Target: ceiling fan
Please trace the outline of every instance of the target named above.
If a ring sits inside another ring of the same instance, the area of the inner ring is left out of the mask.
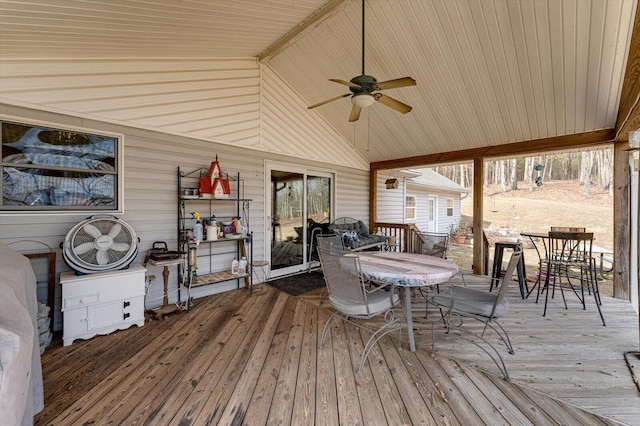
[[[345,97],[351,96],[352,107],[348,122],[354,122],[358,120],[362,109],[371,105],[376,101],[395,110],[405,114],[411,111],[412,107],[397,100],[378,92],[379,90],[416,85],[416,81],[410,77],[406,77],[380,82],[379,83],[375,77],[365,74],[365,0],[362,0],[362,74],[353,78],[349,82],[339,79],[328,79],[330,81],[348,86],[351,93],[349,93],[325,100],[321,102],[308,106],[309,110]]]

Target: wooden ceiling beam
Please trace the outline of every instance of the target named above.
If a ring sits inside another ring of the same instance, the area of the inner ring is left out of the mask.
[[[614,141],[616,134],[614,128],[595,131],[526,141],[478,148],[397,159],[370,163],[370,170],[385,170],[399,168],[411,168],[427,166],[437,164],[468,161],[478,158],[490,158],[520,155],[558,150],[571,149],[610,143]]]
[[[278,40],[258,55],[258,62],[262,63],[266,61],[271,57],[276,55],[286,47],[290,42],[296,38],[310,27],[314,25],[323,19],[345,0],[332,0],[325,5]]]
[[[618,116],[616,122],[616,141],[623,142],[628,140],[628,132],[640,128],[640,26],[640,5],[636,7],[636,15],[630,42],[629,51],[618,111]]]

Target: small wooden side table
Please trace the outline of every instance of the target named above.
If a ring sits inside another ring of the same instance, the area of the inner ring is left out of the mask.
[[[162,271],[164,288],[163,301],[163,306],[153,309],[156,319],[161,319],[163,315],[178,311],[181,309],[175,304],[169,304],[168,293],[168,283],[170,274],[169,267],[170,266],[178,265],[184,263],[184,258],[182,257],[175,259],[170,259],[156,260],[151,258],[147,261],[155,266],[159,266],[163,267],[163,273]]]

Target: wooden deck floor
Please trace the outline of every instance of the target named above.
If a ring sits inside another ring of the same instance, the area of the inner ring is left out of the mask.
[[[399,351],[394,338],[385,337],[371,353],[362,375],[355,373],[365,334],[350,326],[336,325],[323,349],[317,349],[318,334],[331,311],[327,306],[319,307],[320,291],[295,298],[262,284],[250,298],[246,289],[198,299],[191,313],[172,314],[165,319],[63,347],[59,338],[42,356],[45,385],[45,409],[36,418],[36,424],[66,425],[77,424],[250,424],[331,424],[401,425],[406,424],[522,424],[640,424],[640,395],[623,360],[623,351],[638,348],[638,322],[629,303],[605,297],[604,306],[608,326],[603,327],[592,304],[584,312],[574,304],[566,312],[558,299],[552,301],[546,318],[541,317],[542,307],[533,300],[520,301],[515,290],[510,294],[511,308],[504,322],[514,342],[516,355],[504,354],[512,381],[507,383],[500,377],[494,364],[471,343],[444,337],[437,327],[435,357],[431,356],[431,323],[437,316],[416,321],[417,352]],[[424,312],[424,299],[416,299],[415,310]]]

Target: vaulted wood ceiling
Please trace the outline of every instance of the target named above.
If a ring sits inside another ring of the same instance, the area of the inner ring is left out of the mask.
[[[549,148],[602,142],[616,138],[615,129],[630,128],[638,119],[640,52],[637,0],[367,0],[366,5],[365,71],[380,81],[407,76],[415,78],[418,86],[385,90],[386,94],[414,107],[406,116],[377,103],[363,112],[358,123],[347,123],[351,104],[348,97],[305,113],[321,116],[374,165],[404,158],[405,166],[449,152],[486,153],[500,151],[500,146],[513,146],[525,151],[540,139]],[[328,0],[142,1],[0,0],[0,59],[60,58],[131,59],[252,57],[277,72],[307,105],[349,92],[347,87],[328,81],[329,77],[348,80],[361,72],[361,0]],[[636,38],[631,41],[635,20]]]

